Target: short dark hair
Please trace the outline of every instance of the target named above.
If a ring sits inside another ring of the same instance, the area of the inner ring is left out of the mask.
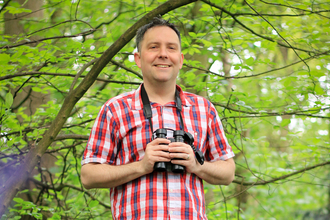
[[[165,26],[169,27],[176,32],[177,35],[179,39],[180,44],[181,46],[181,38],[180,33],[176,26],[172,23],[169,22],[169,20],[165,20],[159,17],[154,17],[152,21],[149,23],[141,27],[137,30],[136,39],[136,43],[138,51],[142,50],[141,49],[141,43],[143,39],[144,35],[147,31],[149,29],[153,27],[160,26]]]

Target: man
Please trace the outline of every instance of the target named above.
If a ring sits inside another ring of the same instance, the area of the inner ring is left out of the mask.
[[[202,97],[189,93],[183,92],[180,87],[176,85],[176,79],[182,66],[184,57],[181,51],[181,40],[179,31],[173,25],[162,19],[156,17],[152,22],[140,28],[136,36],[138,51],[134,54],[135,62],[142,72],[143,76],[143,84],[135,91],[120,95],[109,100],[103,105],[95,122],[82,160],[81,179],[83,184],[87,189],[94,188],[110,188],[111,206],[113,219],[206,219],[203,180],[213,184],[229,185],[233,180],[235,168],[233,158],[234,154],[225,137],[221,122],[213,105]],[[167,139],[174,133],[169,130],[184,130],[194,137],[194,145],[205,157],[205,162],[202,166],[196,159],[194,150],[189,144],[180,142],[171,142],[165,138],[152,138],[156,129],[167,128]],[[169,170],[161,172],[154,169],[155,163],[159,163],[183,165],[185,170],[183,173],[176,173]],[[145,92],[149,102],[142,101],[141,91]],[[146,106],[151,106],[150,119],[147,115]]]

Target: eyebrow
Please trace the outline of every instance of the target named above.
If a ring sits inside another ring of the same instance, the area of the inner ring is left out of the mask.
[[[179,46],[179,44],[174,42],[169,42],[165,44],[168,45],[172,45]],[[160,42],[156,41],[152,42],[150,42],[146,45],[148,46],[152,44],[160,44]]]

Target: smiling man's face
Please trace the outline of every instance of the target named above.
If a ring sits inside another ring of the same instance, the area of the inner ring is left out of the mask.
[[[181,51],[180,42],[176,32],[169,27],[165,26],[156,26],[146,31],[142,40],[140,48],[140,52],[134,54],[136,64],[141,70],[143,75],[143,79],[145,83],[149,84],[162,83],[169,82],[176,83],[176,78],[179,72],[182,67],[184,57]]]

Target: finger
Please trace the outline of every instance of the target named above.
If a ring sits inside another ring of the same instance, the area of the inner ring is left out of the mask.
[[[168,145],[169,141],[165,139],[161,139],[163,140],[155,140],[147,144],[146,148],[148,149],[146,150],[158,151],[162,150],[163,151],[167,151],[168,153],[169,149]]]
[[[191,146],[185,143],[179,142],[171,142],[169,145],[169,146],[174,148],[175,147],[184,147],[191,148]]]
[[[168,145],[158,145],[152,146],[154,145],[148,145],[145,152],[146,155],[149,155],[149,157],[163,157],[170,158],[168,150]]]
[[[171,158],[169,153],[165,151],[158,151],[154,154],[156,155],[154,156],[161,157],[169,159]]]
[[[166,145],[170,144],[170,140],[162,138],[158,138],[154,139],[154,140],[150,142],[150,144],[155,145],[166,144]]]
[[[169,152],[174,153],[185,153],[187,154],[192,152],[192,150],[190,146],[189,145],[187,146],[183,145],[181,146],[177,146],[169,145]]]
[[[172,160],[170,158],[160,157],[155,157],[156,161],[155,159],[155,163],[158,162],[169,162]]]
[[[170,158],[174,159],[178,159],[185,160],[190,159],[190,156],[187,156],[190,154],[184,153],[170,153]]]
[[[152,151],[164,151],[168,153],[169,152],[169,148],[168,145],[163,145],[162,144],[158,145],[150,146],[150,147]]]

